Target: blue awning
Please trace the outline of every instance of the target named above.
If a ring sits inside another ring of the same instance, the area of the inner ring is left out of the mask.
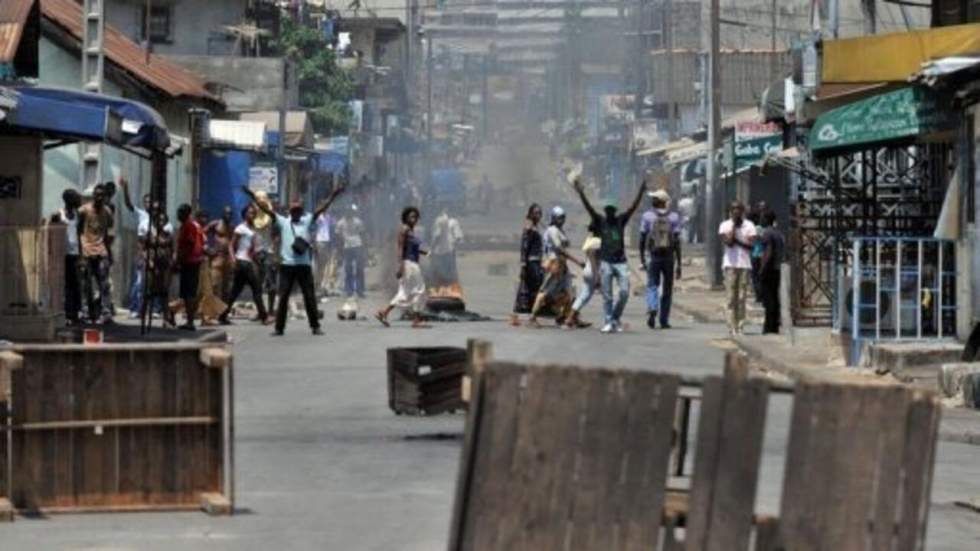
[[[315,162],[315,169],[320,172],[326,173],[341,174],[347,169],[349,163],[347,157],[343,154],[332,151],[322,150],[317,149],[314,156]]]
[[[7,110],[5,119],[0,124],[0,131],[7,127],[17,130],[39,132],[49,137],[68,138],[108,143],[113,145],[151,150],[165,150],[170,144],[168,130],[161,116],[153,109],[141,103],[121,98],[64,89],[24,87],[10,87],[15,105]]]

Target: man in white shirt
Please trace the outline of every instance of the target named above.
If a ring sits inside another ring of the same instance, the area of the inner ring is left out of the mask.
[[[744,217],[745,207],[741,202],[735,201],[730,206],[730,218],[721,223],[718,232],[724,246],[722,264],[727,295],[728,321],[730,336],[742,335],[746,314],[746,298],[751,277],[751,252],[757,233],[755,225]]]
[[[343,252],[343,260],[345,275],[345,281],[344,288],[346,297],[350,299],[356,296],[361,299],[365,298],[365,278],[366,256],[364,246],[364,224],[358,214],[358,206],[352,203],[336,226],[336,237],[340,241]]]
[[[62,195],[64,207],[50,217],[53,224],[64,224],[66,228],[66,247],[64,263],[64,302],[66,321],[69,326],[79,323],[82,306],[79,272],[80,245],[78,224],[79,220],[78,210],[82,204],[82,195],[73,189],[68,189]]]
[[[319,291],[327,295],[337,294],[337,274],[340,254],[335,233],[336,221],[330,213],[323,213],[316,220],[316,232],[315,237],[316,241],[315,258],[316,270],[315,279]]]

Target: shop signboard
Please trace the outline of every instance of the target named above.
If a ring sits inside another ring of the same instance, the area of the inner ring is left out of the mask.
[[[812,127],[809,138],[810,149],[816,152],[828,150],[906,140],[955,129],[955,121],[950,111],[942,108],[941,102],[935,94],[922,87],[908,87],[854,102],[821,115]]]

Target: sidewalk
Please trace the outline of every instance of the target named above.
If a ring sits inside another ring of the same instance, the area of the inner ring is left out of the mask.
[[[792,338],[786,334],[774,335],[762,335],[757,332],[761,321],[761,309],[750,305],[749,310],[750,334],[729,339],[752,360],[761,371],[772,376],[794,380],[832,379],[837,381],[858,378],[868,378],[898,380],[890,375],[876,375],[873,370],[847,367],[839,344],[835,342],[828,327],[794,328]],[[674,306],[677,311],[691,317],[695,322],[725,324],[725,292],[709,290],[703,279],[703,258],[694,258],[691,266],[685,266],[686,272],[675,293]],[[980,445],[980,411],[957,407],[944,407],[940,428],[940,441]],[[719,331],[719,338],[727,337],[727,332]]]

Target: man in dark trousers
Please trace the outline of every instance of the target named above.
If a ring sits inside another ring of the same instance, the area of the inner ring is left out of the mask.
[[[779,297],[781,265],[784,260],[785,242],[783,235],[778,227],[775,213],[771,210],[765,210],[761,217],[761,221],[764,229],[759,240],[762,245],[762,253],[759,270],[759,284],[761,299],[765,312],[763,334],[772,334],[779,333],[780,323],[780,297]]]
[[[78,230],[81,258],[79,273],[83,299],[88,305],[88,314],[91,322],[110,323],[112,319],[111,284],[109,278],[111,263],[112,230],[114,223],[114,217],[107,203],[107,196],[103,184],[95,185],[91,203],[82,206],[78,212]]]
[[[184,203],[177,208],[177,218],[181,225],[177,241],[177,259],[179,274],[179,293],[184,302],[186,317],[186,323],[180,329],[194,331],[198,304],[197,299],[200,276],[200,271],[205,260],[205,236],[202,225],[192,216],[193,212],[191,205]]]
[[[658,317],[663,330],[672,327],[669,322],[675,274],[678,280],[681,276],[681,241],[680,237],[681,221],[679,213],[668,211],[670,197],[663,189],[652,193],[652,208],[643,215],[641,223],[641,231],[639,249],[642,265],[647,269],[647,299],[648,319],[647,324],[650,329],[655,329]]]
[[[62,195],[64,207],[50,217],[53,224],[64,224],[66,228],[66,248],[64,264],[64,301],[65,313],[67,325],[71,326],[77,324],[80,320],[80,313],[82,305],[79,275],[80,244],[79,237],[79,209],[82,204],[82,197],[75,189],[68,189]]]
[[[312,213],[305,213],[301,202],[295,201],[290,205],[289,216],[279,215],[263,203],[257,201],[253,192],[246,187],[242,188],[258,208],[274,219],[279,230],[281,263],[279,277],[279,297],[273,336],[280,336],[284,334],[289,307],[289,301],[294,285],[298,284],[303,295],[306,312],[313,335],[322,335],[315,293],[315,286],[312,268],[312,237],[315,230],[314,221],[328,209],[342,191],[343,187],[338,186],[322,204]]]

